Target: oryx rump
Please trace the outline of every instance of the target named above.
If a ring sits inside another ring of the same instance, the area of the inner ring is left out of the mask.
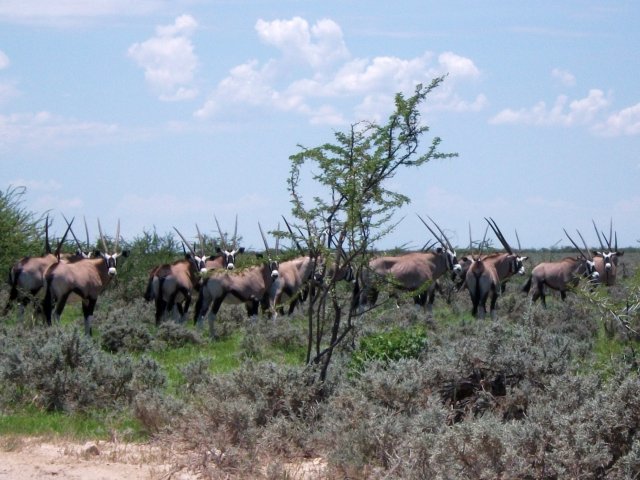
[[[49,221],[47,216],[45,223],[45,252],[42,256],[36,257],[24,257],[11,267],[9,274],[8,281],[10,288],[9,297],[3,311],[3,315],[7,314],[13,302],[17,301],[19,308],[19,317],[21,321],[26,307],[36,296],[44,285],[44,274],[50,266],[60,261],[65,262],[78,260],[83,258],[84,254],[80,248],[75,254],[64,254],[60,253],[61,248],[69,231],[73,222],[67,222],[67,228],[62,238],[59,242],[55,252],[52,252],[48,236],[48,231]],[[33,304],[37,312],[40,308],[40,301],[38,301]]]

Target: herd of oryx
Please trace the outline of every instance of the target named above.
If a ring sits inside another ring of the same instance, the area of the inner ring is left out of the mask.
[[[473,252],[472,243],[468,254],[458,259],[454,248],[442,229],[430,216],[428,222],[418,216],[436,240],[420,251],[391,256],[374,256],[365,267],[356,268],[347,263],[336,268],[326,266],[321,257],[303,251],[288,224],[290,236],[300,251],[299,257],[279,262],[279,237],[275,243],[275,250],[270,249],[262,227],[258,224],[266,252],[259,265],[236,269],[236,257],[246,249],[237,245],[237,216],[231,243],[227,239],[215,218],[221,242],[206,253],[205,241],[196,225],[200,245],[192,244],[174,227],[183,243],[184,257],[170,264],[157,265],[150,272],[144,298],[155,303],[156,325],[169,318],[177,322],[186,322],[193,295],[198,295],[193,312],[196,325],[203,327],[206,316],[210,335],[215,337],[215,319],[223,302],[245,304],[250,317],[257,315],[260,307],[274,318],[288,307],[288,314],[292,313],[298,301],[304,300],[311,284],[329,279],[353,282],[351,314],[360,314],[377,305],[378,291],[404,292],[412,296],[415,302],[431,312],[440,277],[449,273],[459,289],[466,288],[470,294],[473,316],[484,317],[489,299],[491,316],[495,316],[497,300],[511,275],[524,275],[527,257],[512,248],[493,219],[487,218],[487,230],[477,252]],[[93,315],[98,297],[116,274],[118,257],[128,257],[128,250],[119,251],[120,226],[119,221],[111,250],[97,221],[102,250],[90,251],[88,230],[85,220],[86,248],[77,238],[66,218],[67,227],[54,252],[48,238],[48,218],[45,224],[45,254],[38,257],[23,257],[11,268],[9,276],[10,292],[3,314],[17,301],[22,316],[26,305],[44,289],[44,297],[33,305],[43,313],[48,325],[58,322],[69,296],[76,293],[82,300],[85,333],[91,336]],[[593,283],[615,284],[618,259],[624,252],[618,250],[616,237],[611,224],[608,236],[593,223],[601,249],[592,252],[580,233],[582,247],[564,230],[578,253],[560,260],[540,263],[533,268],[522,290],[532,294],[533,301],[540,299],[545,306],[545,289],[559,290],[562,300],[582,277]],[[506,252],[482,253],[489,226]],[[70,232],[78,248],[73,254],[62,254],[61,248]]]

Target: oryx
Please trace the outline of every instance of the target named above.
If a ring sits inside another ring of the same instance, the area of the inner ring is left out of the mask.
[[[353,297],[352,312],[360,314],[364,312],[367,307],[376,305],[379,290],[385,286],[391,287],[394,295],[398,292],[406,292],[413,296],[415,303],[426,307],[428,313],[432,311],[437,279],[447,272],[459,272],[460,268],[457,259],[455,250],[442,230],[434,220],[428,217],[440,233],[439,235],[418,215],[422,222],[440,243],[440,247],[433,251],[425,252],[414,252],[398,256],[385,256],[373,258],[357,277]]]
[[[45,220],[45,252],[42,256],[36,257],[24,257],[11,267],[9,274],[8,281],[10,288],[9,297],[3,311],[3,315],[7,314],[13,302],[17,300],[19,307],[19,319],[22,320],[25,308],[41,290],[44,284],[44,272],[52,265],[60,261],[71,261],[83,258],[84,252],[80,249],[74,254],[62,254],[60,251],[73,222],[67,222],[67,228],[62,238],[58,243],[56,250],[52,252],[48,234],[49,220],[48,215]],[[40,300],[33,303],[37,312],[40,308]]]
[[[237,214],[235,219],[234,236],[233,234],[231,250],[229,248],[225,236],[220,227],[217,217],[214,217],[220,236],[222,248],[218,247],[215,249],[222,257],[223,268],[230,270],[235,269],[235,259],[236,255],[244,252],[246,248],[242,247],[238,248],[237,243]],[[208,269],[219,268],[218,264],[211,264],[207,266]]]
[[[602,231],[602,237],[604,237],[607,247],[606,249],[595,222],[595,221],[591,220],[597,235],[601,250],[594,252],[594,257],[595,267],[600,277],[594,283],[599,284],[601,283],[608,286],[613,286],[616,282],[618,260],[620,256],[624,255],[624,252],[618,250],[617,241],[617,233],[614,234],[612,227],[612,219],[610,225],[609,238]],[[614,245],[612,247],[612,241],[614,241]]]
[[[528,293],[533,288],[533,295],[532,300],[535,302],[539,297],[544,305],[546,308],[545,291],[545,287],[560,291],[562,300],[565,300],[567,291],[577,286],[581,277],[587,278],[591,281],[597,280],[599,275],[595,267],[594,261],[582,235],[578,232],[585,246],[584,251],[577,245],[565,230],[563,230],[573,245],[579,252],[578,257],[566,257],[558,261],[552,262],[544,262],[540,263],[534,267],[528,280],[522,288],[523,292]]]
[[[494,220],[485,218],[487,222],[507,252],[482,255],[472,259],[465,277],[465,283],[470,294],[472,305],[472,314],[476,317],[483,318],[486,313],[486,303],[489,296],[491,296],[490,307],[491,318],[496,318],[496,305],[498,297],[504,290],[507,280],[514,274],[525,275],[524,261],[529,257],[515,254]]]
[[[196,224],[196,227],[201,247],[200,257],[205,259],[205,266],[206,270],[223,269],[234,270],[236,255],[244,252],[244,247],[238,248],[236,244],[237,240],[237,215],[236,218],[232,243],[233,247],[230,250],[227,246],[226,238],[220,227],[218,220],[214,216],[220,237],[222,248],[216,245],[215,240],[213,246],[217,255],[206,255],[204,251],[204,240]],[[147,287],[144,294],[144,300],[149,301],[156,299],[154,289],[154,279],[158,279],[158,273],[165,276],[169,269],[169,264],[164,264],[153,267],[150,271],[148,277]],[[184,300],[175,303],[175,307],[181,317],[185,315]],[[183,237],[183,244],[190,245]],[[195,251],[195,246],[190,250]],[[185,251],[185,259],[187,254]]]
[[[194,321],[199,328],[203,328],[204,316],[208,314],[209,335],[215,339],[215,318],[224,300],[233,304],[245,303],[249,317],[255,317],[258,313],[259,307],[267,294],[273,282],[279,275],[278,269],[279,265],[276,259],[271,258],[269,248],[263,235],[267,258],[262,264],[232,271],[226,270],[212,270],[207,272],[200,289],[200,294],[196,303]]]
[[[110,252],[101,229],[100,221],[98,219],[98,229],[104,251],[96,251],[92,259],[83,259],[70,263],[59,262],[52,265],[46,270],[44,277],[46,291],[43,306],[48,326],[52,324],[52,316],[58,322],[70,294],[74,293],[81,297],[83,310],[85,334],[91,335],[93,314],[98,297],[111,280],[117,273],[117,260],[120,256],[125,257],[130,253],[126,250],[118,252],[120,225],[119,219],[117,225],[114,249]]]
[[[205,252],[204,240],[197,225],[196,225],[200,246],[200,252],[196,252],[178,229],[173,227],[183,241],[183,251],[186,245],[189,249],[189,253],[185,250],[185,257],[170,264],[161,265],[154,270],[150,284],[151,292],[149,296],[155,299],[156,310],[155,315],[156,325],[159,325],[165,315],[173,313],[174,321],[181,323],[185,321],[192,298],[192,292],[200,287],[202,276],[208,271],[207,262],[213,264],[215,259],[222,259],[222,256],[207,256]],[[217,261],[217,265],[222,266],[223,261]]]

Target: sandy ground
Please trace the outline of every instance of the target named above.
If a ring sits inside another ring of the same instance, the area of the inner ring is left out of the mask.
[[[188,463],[184,458],[178,457],[166,446],[162,448],[148,444],[132,444],[101,441],[80,444],[62,440],[11,436],[13,437],[0,437],[0,480],[38,480],[42,479],[81,480],[193,480],[200,478],[185,467]],[[324,474],[325,462],[319,458],[285,465],[289,478],[300,480],[316,480],[326,478]]]
[[[65,441],[54,441],[35,438],[9,437],[0,439],[0,480],[32,480],[36,479],[91,480],[154,480],[158,479],[189,480],[198,478],[186,471],[171,466],[172,460],[166,453],[150,445],[112,443],[114,442],[90,442],[83,444],[76,444]]]

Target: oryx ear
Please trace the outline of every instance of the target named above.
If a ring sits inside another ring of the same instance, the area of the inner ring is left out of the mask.
[[[615,252],[617,256],[622,256],[624,255],[624,251],[617,251]]]
[[[93,256],[96,257],[102,256],[102,255],[101,251],[96,249],[95,251],[94,249]]]
[[[221,248],[218,246],[216,248],[216,253],[221,253],[223,252]]]
[[[437,253],[441,253],[443,252],[443,248],[442,247],[438,247],[436,250]]]
[[[215,255],[211,255],[207,257],[206,260],[215,260],[217,257]]]
[[[125,258],[129,256],[130,252],[129,250],[124,250],[121,252],[121,256],[125,257]]]
[[[524,256],[522,257],[521,258],[522,261],[528,260],[529,257],[528,256]]]
[[[592,256],[604,256],[603,252],[597,251],[592,251]]]
[[[185,259],[190,259],[192,258],[192,254],[189,252],[185,252],[184,257],[185,255]]]
[[[240,247],[237,251],[237,253],[243,253],[245,251],[245,247]]]

